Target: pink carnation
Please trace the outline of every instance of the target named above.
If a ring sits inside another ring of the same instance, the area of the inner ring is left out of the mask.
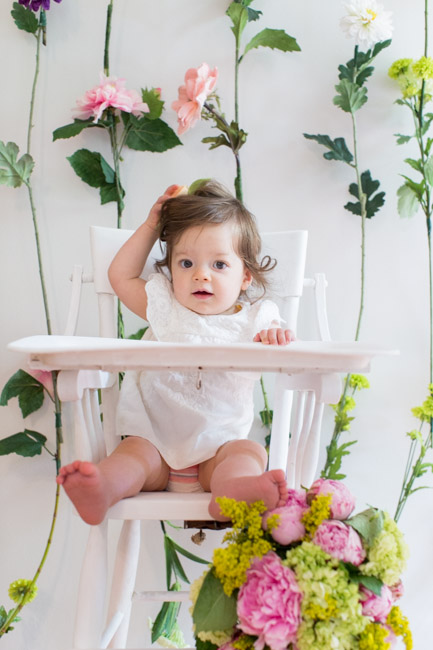
[[[313,542],[322,548],[322,550],[341,561],[350,563],[356,566],[360,565],[366,557],[365,551],[362,545],[361,539],[357,532],[351,527],[338,520],[324,520],[318,527],[313,538]]]
[[[47,390],[51,397],[54,397],[54,389],[52,375],[51,371],[36,370],[28,369],[27,372],[30,375],[43,385],[43,387]]]
[[[100,84],[92,89],[87,91],[83,97],[77,101],[76,117],[80,119],[87,119],[93,116],[95,124],[100,119],[103,112],[110,107],[139,116],[146,112],[150,112],[147,104],[143,102],[138,92],[134,90],[127,90],[125,87],[125,80],[114,77],[106,77],[102,72],[100,75]]]
[[[362,605],[362,615],[370,617],[376,622],[385,623],[394,601],[392,593],[388,586],[384,585],[382,587],[380,596],[376,594],[367,588],[361,585],[360,590],[361,597],[360,598]]]
[[[267,531],[267,522],[270,516],[275,514],[279,515],[279,521],[277,527],[273,528],[271,533],[272,538],[279,544],[286,545],[303,538],[305,534],[305,527],[302,521],[302,517],[308,508],[305,491],[290,489],[286,505],[267,511],[263,517],[263,528]]]
[[[297,631],[301,618],[300,608],[302,597],[302,593],[296,581],[295,573],[289,568],[283,565],[277,554],[270,552],[262,558],[256,558],[247,572],[247,579],[240,589],[237,604],[237,610],[239,621],[239,627],[244,633],[259,636],[254,645],[257,650],[262,650],[266,644],[272,650],[286,650],[287,646],[295,641]]]
[[[393,600],[395,601],[401,598],[404,594],[404,586],[401,580],[399,582],[394,584],[395,585],[390,586],[391,594],[392,592]]]
[[[307,498],[310,504],[315,496],[320,495],[332,495],[332,500],[330,505],[331,517],[334,519],[342,520],[347,519],[355,508],[355,499],[343,482],[330,479],[324,479],[318,478],[312,485],[308,493]]]
[[[217,68],[210,70],[208,64],[204,63],[196,69],[192,68],[188,69],[185,75],[185,85],[180,86],[178,90],[179,98],[172,103],[172,108],[178,113],[178,134],[181,135],[186,132],[189,128],[193,127],[200,118],[203,106],[208,96],[215,89],[218,73]]]

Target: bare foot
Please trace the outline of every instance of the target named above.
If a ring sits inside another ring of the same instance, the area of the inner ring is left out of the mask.
[[[81,461],[78,460],[61,468],[57,477],[56,481],[63,486],[66,492],[83,520],[87,523],[92,525],[96,525],[102,522],[110,504],[106,482],[103,475],[98,467],[91,462]]]
[[[266,508],[271,509],[284,505],[286,503],[288,495],[288,489],[287,484],[283,470],[278,469],[265,472],[259,476],[237,477],[226,480],[221,488],[217,485],[212,491],[212,497],[209,507],[209,512],[212,517],[219,521],[226,521],[229,519],[221,514],[220,508],[215,499],[220,496],[224,496],[229,498],[233,498],[239,501],[245,501],[249,504],[260,500],[264,501]]]

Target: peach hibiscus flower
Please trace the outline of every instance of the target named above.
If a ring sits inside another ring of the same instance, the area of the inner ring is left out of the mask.
[[[172,108],[178,113],[178,134],[181,135],[194,126],[201,116],[201,111],[206,100],[216,86],[218,71],[216,67],[212,70],[205,62],[197,68],[189,68],[185,74],[185,84],[179,87],[178,94],[178,99],[172,103]]]
[[[94,123],[98,122],[103,112],[110,107],[139,116],[149,111],[147,104],[143,102],[138,92],[134,90],[129,90],[125,88],[125,80],[114,77],[108,77],[101,72],[99,85],[86,92],[82,99],[77,100],[76,117],[84,120],[94,116]]]

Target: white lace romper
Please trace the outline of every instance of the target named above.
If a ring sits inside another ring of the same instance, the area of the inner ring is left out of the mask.
[[[247,437],[253,420],[253,387],[258,374],[216,371],[202,374],[200,388],[197,387],[197,371],[186,372],[170,371],[128,371],[125,375],[120,395],[118,411],[118,431],[120,435],[133,435],[145,438],[155,445],[169,466],[175,469],[182,469],[204,461],[214,456],[219,447],[228,441]],[[239,311],[231,315],[200,315],[180,305],[174,297],[169,280],[160,272],[151,276],[146,286],[148,299],[147,314],[150,326],[143,338],[147,340],[201,344],[222,344],[234,342],[252,342],[254,335],[262,329],[280,325],[281,320],[277,305],[269,300],[262,300],[252,304],[241,301]]]

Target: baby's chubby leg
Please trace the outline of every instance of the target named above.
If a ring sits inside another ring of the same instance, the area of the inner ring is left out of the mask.
[[[263,446],[253,440],[236,440],[224,444],[216,453],[215,457],[201,464],[199,470],[199,480],[203,488],[207,491],[211,491],[212,495],[209,510],[210,515],[220,521],[227,520],[221,514],[219,506],[216,502],[216,498],[223,496],[250,503],[260,500],[264,501],[266,508],[271,509],[282,505],[287,501],[288,489],[284,472],[280,470],[265,471],[267,460],[267,455]]]
[[[165,489],[168,480],[169,468],[155,447],[147,440],[137,437],[127,437],[121,441],[112,454],[97,464],[78,460],[61,468],[56,480],[64,488],[83,520],[87,523],[94,525],[101,523],[105,517],[108,508],[123,498],[133,496],[141,491],[156,491]]]

